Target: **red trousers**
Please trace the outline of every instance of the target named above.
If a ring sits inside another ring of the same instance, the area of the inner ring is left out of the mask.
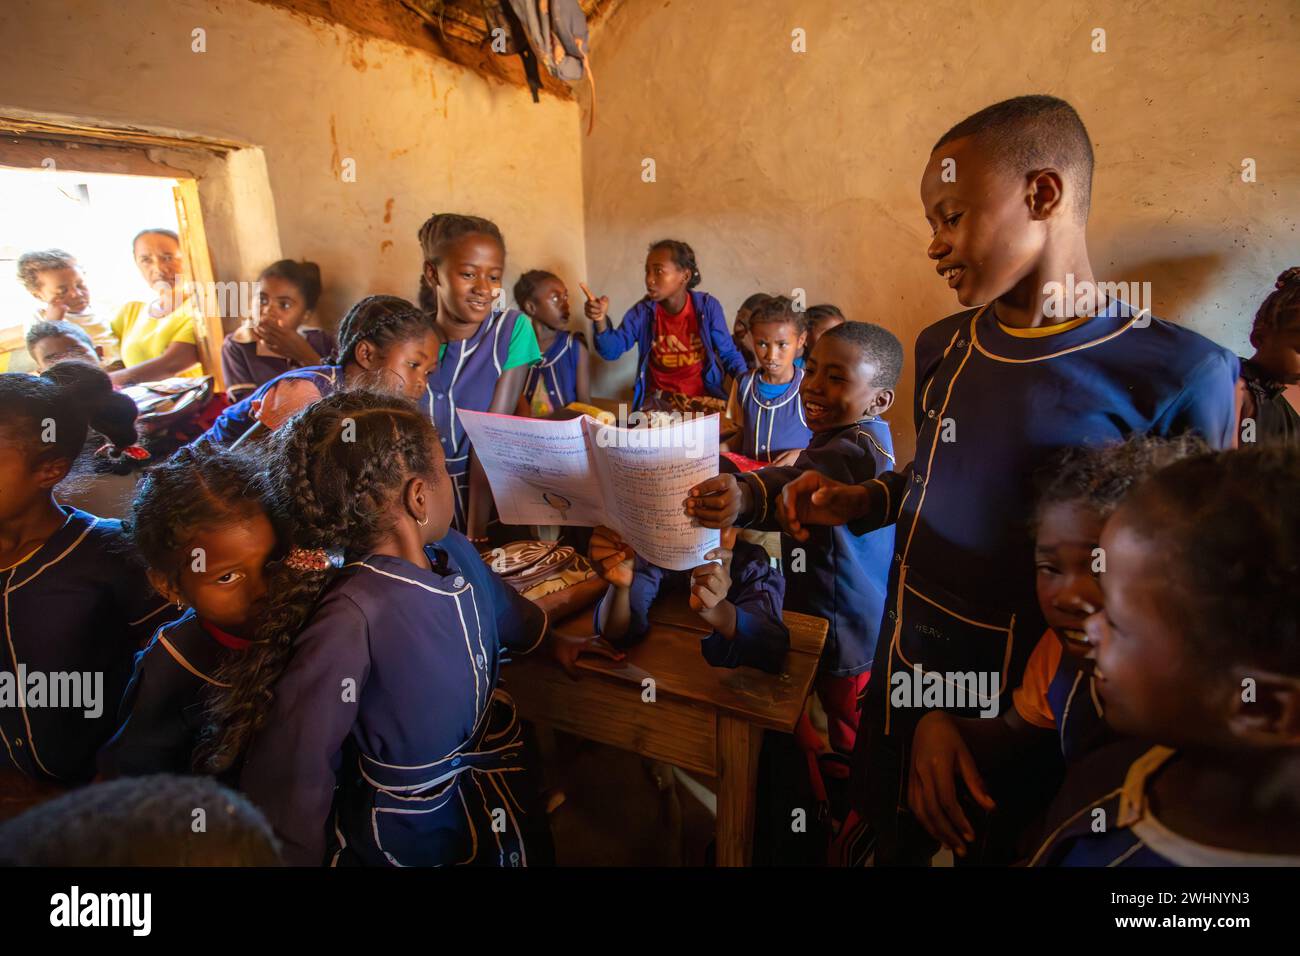
[[[858,697],[865,689],[870,678],[870,670],[857,675],[845,677],[835,677],[823,672],[818,673],[814,685],[827,719],[829,741],[834,751],[847,756],[852,754],[858,730],[860,713],[858,705]]]

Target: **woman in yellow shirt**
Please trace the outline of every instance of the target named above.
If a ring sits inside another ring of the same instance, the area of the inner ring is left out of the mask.
[[[111,327],[119,342],[121,358],[126,367],[110,375],[116,387],[160,380],[179,375],[190,376],[201,374],[195,325],[199,314],[179,283],[183,263],[177,233],[166,229],[154,228],[142,231],[133,240],[133,255],[141,274],[158,295],[150,304],[140,301],[127,303],[114,318]]]

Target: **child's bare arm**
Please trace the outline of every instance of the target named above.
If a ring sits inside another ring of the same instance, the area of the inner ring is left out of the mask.
[[[635,553],[612,529],[601,526],[594,529],[589,546],[589,557],[595,570],[609,584],[606,593],[597,610],[596,631],[612,642],[620,641],[627,635],[631,622],[630,592],[633,579]]]

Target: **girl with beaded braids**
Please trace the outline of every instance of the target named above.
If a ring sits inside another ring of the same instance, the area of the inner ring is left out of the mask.
[[[430,315],[397,296],[375,295],[360,300],[349,310],[340,324],[337,349],[326,364],[289,370],[257,388],[252,394],[226,409],[201,439],[220,445],[232,445],[275,429],[304,407],[339,389],[362,387],[397,393],[413,400],[422,400],[429,412],[426,378],[437,365],[441,336]]]
[[[136,656],[134,671],[117,710],[121,726],[97,756],[100,773],[104,777],[190,772],[194,748],[203,723],[204,699],[221,682],[215,675],[227,659],[245,652],[256,632],[260,614],[267,602],[267,565],[278,554],[279,540],[267,506],[263,464],[250,455],[200,442],[179,449],[172,457],[149,470],[137,488],[128,529],[156,591],[185,611],[178,619],[160,628],[146,648]]]
[[[287,519],[292,549],[267,582],[271,598],[255,643],[219,675],[230,687],[212,702],[212,730],[201,754],[206,768],[220,772],[239,766],[239,786],[265,813],[284,843],[286,860],[299,864],[434,865],[461,863],[526,865],[548,844],[544,815],[533,809],[524,765],[522,729],[507,696],[498,687],[503,656],[535,649],[547,632],[546,615],[489,571],[465,537],[450,528],[454,504],[437,431],[423,412],[403,398],[360,390],[329,395],[292,420],[272,438],[271,491]],[[570,664],[583,644],[560,644],[562,663]]]

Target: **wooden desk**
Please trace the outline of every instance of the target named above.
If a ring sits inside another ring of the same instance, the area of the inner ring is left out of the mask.
[[[716,860],[719,866],[748,866],[752,847],[758,753],[763,730],[793,731],[813,682],[828,628],[826,620],[792,612],[783,615],[792,635],[783,674],[773,675],[751,668],[714,668],[705,661],[699,649],[700,637],[712,630],[686,606],[686,595],[673,595],[652,608],[648,637],[630,650],[622,663],[585,655],[579,662],[584,677],[572,681],[552,659],[539,653],[512,661],[503,671],[503,684],[524,716],[566,732],[717,778]],[[592,634],[591,609],[554,626],[561,634]]]

